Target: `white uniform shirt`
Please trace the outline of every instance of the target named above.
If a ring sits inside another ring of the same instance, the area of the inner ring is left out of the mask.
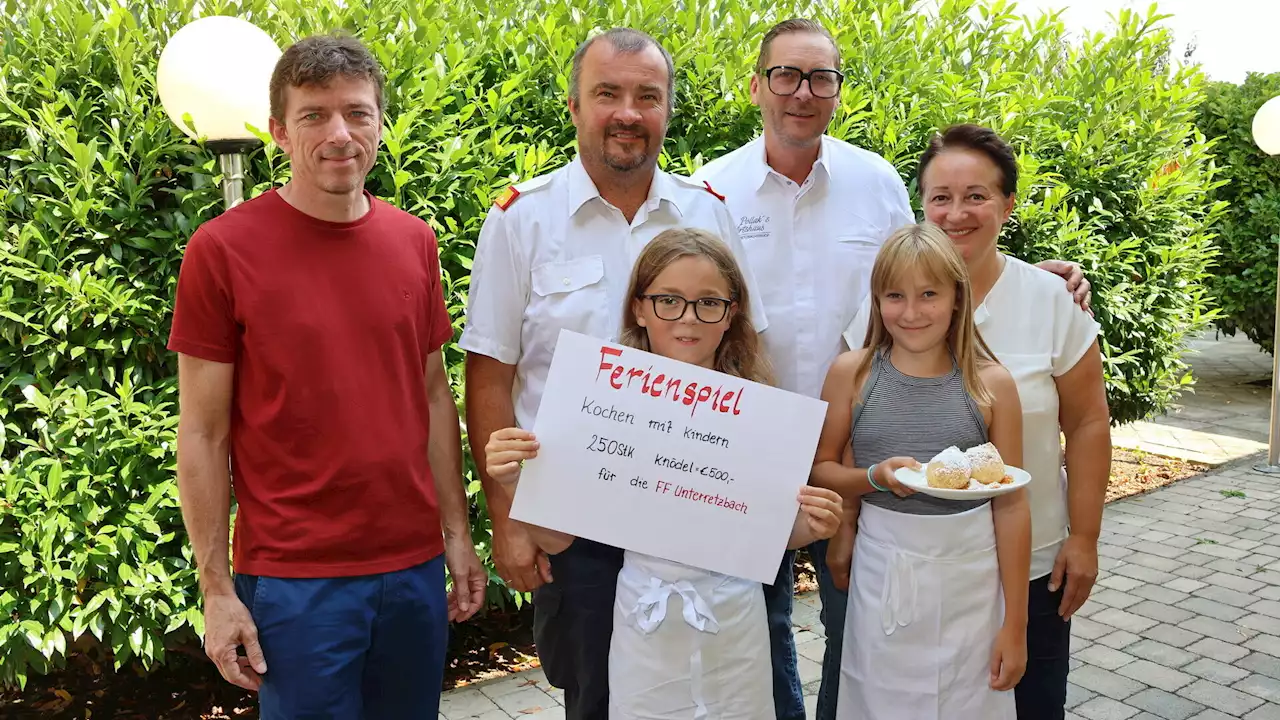
[[[1099,334],[1099,324],[1076,304],[1071,293],[1067,292],[1062,278],[1007,255],[1004,269],[982,304],[974,311],[974,319],[984,340],[1015,379],[1023,411],[1023,466],[1033,478],[1028,488],[1032,522],[1032,580],[1050,574],[1062,541],[1068,535],[1068,506],[1059,421],[1059,398],[1054,379],[1073,369]],[[862,348],[870,310],[869,297],[844,335],[850,347]]]
[[[513,395],[517,425],[532,428],[561,327],[616,343],[619,336],[625,296],[635,261],[646,244],[664,230],[683,226],[710,231],[728,244],[741,265],[753,301],[750,315],[759,332],[768,324],[749,265],[725,203],[701,183],[656,170],[647,199],[629,225],[621,211],[604,200],[577,157],[569,165],[516,186],[520,194],[505,210],[493,206],[482,227],[472,267],[466,322],[458,347],[517,367]]]
[[[707,180],[725,197],[759,282],[772,329],[763,337],[781,388],[818,398],[828,369],[842,349],[840,334],[852,319],[869,287],[870,274],[878,249],[895,229],[915,222],[905,186],[893,166],[878,155],[824,135],[817,164],[801,186],[768,166],[763,136],[707,164],[694,175],[695,180]]]

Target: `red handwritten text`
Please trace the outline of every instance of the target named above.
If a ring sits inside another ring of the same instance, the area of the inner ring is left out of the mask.
[[[607,375],[608,385],[617,390],[632,389],[639,380],[639,392],[657,398],[665,397],[675,402],[680,402],[691,408],[691,416],[695,415],[699,408],[705,406],[716,412],[736,415],[740,414],[739,402],[743,391],[741,387],[727,390],[722,386],[705,385],[673,377],[669,378],[663,373],[653,375],[652,368],[629,367],[611,360],[622,356],[622,350],[602,345],[601,352],[601,361],[596,378],[598,382],[602,375]]]
[[[744,514],[747,514],[747,504],[718,494],[704,493],[690,488],[664,481],[658,481],[654,489],[661,494],[673,493],[674,497],[707,504]]]

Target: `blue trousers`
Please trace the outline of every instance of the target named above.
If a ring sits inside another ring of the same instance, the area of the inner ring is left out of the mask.
[[[835,720],[836,716],[843,636],[848,598],[848,593],[835,587],[826,560],[828,540],[819,540],[809,547],[817,576],[821,606],[820,620],[824,627],[826,639],[821,674],[821,681],[816,710],[816,720]]]
[[[422,564],[396,572],[354,577],[303,579],[245,575],[235,576],[235,592],[249,610],[256,626],[268,669],[259,693],[260,719],[269,720],[436,720],[438,716],[448,631],[443,555]]]
[[[1029,590],[1027,639],[1028,643],[1028,660],[1024,676],[1015,688],[1018,720],[1062,720],[1066,715],[1065,709],[1070,659],[1071,622],[1063,620],[1058,611],[1064,592],[1064,587],[1050,593],[1048,586],[1050,576],[1045,576],[1031,581]]]
[[[772,585],[763,585],[769,631],[773,679],[773,693],[777,720],[804,720],[803,691],[798,672],[797,654],[792,627],[792,614],[794,595],[794,577],[793,568],[795,551],[789,550],[784,553],[777,577]]]
[[[534,638],[544,674],[552,686],[564,689],[565,720],[607,720],[609,699],[608,672],[617,579],[624,560],[624,550],[578,537],[566,550],[549,558],[554,581],[534,590]]]

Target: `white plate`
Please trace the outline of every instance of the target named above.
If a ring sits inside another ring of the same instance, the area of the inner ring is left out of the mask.
[[[902,484],[922,493],[943,499],[964,500],[974,500],[994,497],[1012,492],[1029,484],[1031,477],[1025,470],[1005,464],[1005,473],[1013,478],[1013,482],[1005,484],[984,485],[974,480],[970,480],[970,489],[957,490],[929,487],[926,474],[928,464],[922,464],[919,470],[904,467],[895,470],[895,476]]]

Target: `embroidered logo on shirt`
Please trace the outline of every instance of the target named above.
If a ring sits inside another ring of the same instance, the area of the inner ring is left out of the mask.
[[[771,221],[771,216],[749,215],[745,215],[738,218],[737,231],[739,236],[742,240],[757,239],[769,236],[771,232],[768,227]]]

